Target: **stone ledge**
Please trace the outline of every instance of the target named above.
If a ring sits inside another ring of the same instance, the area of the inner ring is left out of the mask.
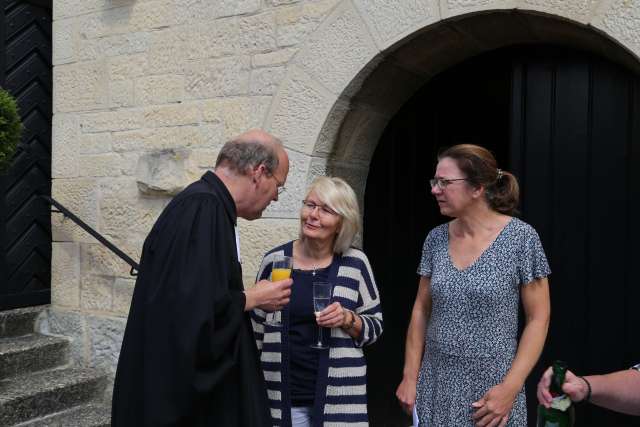
[[[20,337],[4,338],[0,338],[0,378],[7,378],[51,368],[65,364],[68,360],[68,340],[62,338],[37,334],[30,334]]]
[[[0,337],[12,337],[29,334],[34,331],[36,318],[50,306],[46,305],[41,305],[43,306],[38,306],[19,309],[0,312]]]
[[[111,408],[106,405],[91,404],[77,407],[49,416],[40,419],[17,425],[16,427],[109,427],[111,418]]]
[[[0,381],[0,387],[4,391],[0,397],[0,425],[12,425],[55,412],[61,411],[96,398],[103,392],[105,384],[105,375],[97,370],[87,369],[62,369],[60,370],[47,371]]]

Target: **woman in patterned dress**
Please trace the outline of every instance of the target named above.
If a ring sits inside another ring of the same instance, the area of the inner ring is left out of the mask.
[[[420,281],[407,335],[403,378],[396,393],[401,405],[409,412],[415,408],[421,426],[527,426],[524,383],[542,351],[549,323],[550,307],[547,277],[550,271],[538,234],[531,226],[513,216],[518,202],[518,183],[513,175],[498,169],[495,159],[489,151],[479,146],[465,144],[451,147],[440,154],[434,178],[430,181],[431,191],[439,206],[440,212],[454,219],[431,230],[424,243],[422,257],[418,270]],[[517,335],[519,302],[525,313],[525,327],[519,341]]]

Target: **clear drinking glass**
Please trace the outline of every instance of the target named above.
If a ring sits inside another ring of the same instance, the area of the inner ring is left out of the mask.
[[[320,312],[326,308],[330,303],[332,286],[331,283],[325,282],[313,282],[313,293],[314,311],[316,314]],[[316,343],[310,345],[310,347],[317,349],[324,349],[329,348],[322,344],[322,327],[318,325],[318,338]]]
[[[280,281],[291,277],[293,260],[292,257],[282,255],[278,255],[273,259],[270,281]],[[268,314],[265,323],[271,326],[279,327],[282,326],[281,319],[281,312],[280,310]]]

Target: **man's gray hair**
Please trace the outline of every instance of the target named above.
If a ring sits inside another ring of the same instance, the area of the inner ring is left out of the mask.
[[[225,143],[218,155],[215,167],[223,166],[228,168],[238,174],[243,175],[247,174],[250,170],[264,163],[266,170],[272,175],[277,168],[279,163],[277,151],[274,149],[276,144],[281,144],[279,140],[274,140],[275,144],[270,144],[262,143],[258,141],[234,139]]]

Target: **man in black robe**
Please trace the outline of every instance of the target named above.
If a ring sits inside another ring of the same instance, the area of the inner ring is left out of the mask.
[[[275,282],[262,281],[246,291],[243,287],[236,224],[237,216],[250,220],[258,218],[270,202],[277,199],[288,174],[288,158],[280,142],[264,131],[252,130],[225,144],[218,157],[214,172],[209,171],[175,197],[163,211],[145,241],[117,370],[113,394],[112,426],[188,426],[261,427],[271,425],[265,386],[248,312],[257,306],[271,312],[289,302],[291,279]]]

